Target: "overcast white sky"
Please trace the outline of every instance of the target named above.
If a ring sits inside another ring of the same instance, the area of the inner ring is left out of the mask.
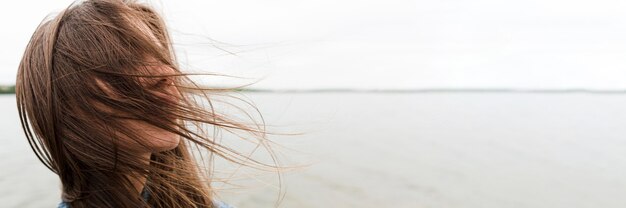
[[[559,89],[563,88],[626,89],[626,1],[610,0],[583,1],[573,0],[538,0],[516,1],[490,0],[443,0],[437,1],[415,0],[232,0],[225,1],[204,0],[163,0],[154,2],[162,8],[178,44],[180,61],[190,64],[189,69],[199,69],[250,77],[267,77],[255,86],[259,88],[289,89],[336,88],[380,89],[452,88],[524,88]],[[65,0],[34,0],[30,1],[13,1],[0,8],[1,45],[0,58],[0,84],[14,84],[18,63],[27,42],[39,21],[49,13],[60,10],[73,1]],[[236,56],[219,56],[220,52],[202,44],[206,41],[191,34],[241,46],[237,47],[220,44],[232,51],[247,51]]]

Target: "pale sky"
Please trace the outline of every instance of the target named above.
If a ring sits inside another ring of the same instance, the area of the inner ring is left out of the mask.
[[[581,88],[594,89],[626,89],[626,2],[605,0],[588,1],[568,0],[530,0],[526,1],[474,0],[470,1],[450,0],[431,1],[421,0],[233,0],[224,1],[203,0],[162,0],[152,2],[162,8],[176,42],[180,61],[190,70],[206,69],[210,71],[254,78],[266,77],[252,88],[305,89],[330,88],[374,89],[464,88],[521,88],[544,89]],[[18,63],[27,42],[39,21],[50,12],[59,11],[72,1],[66,0],[13,1],[0,8],[0,25],[3,29],[0,40],[0,84],[14,84]],[[200,37],[209,37],[215,40],[239,46],[217,45],[232,51],[245,51],[236,56],[226,55],[207,44],[209,39]]]

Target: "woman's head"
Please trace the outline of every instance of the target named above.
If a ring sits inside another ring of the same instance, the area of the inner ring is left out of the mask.
[[[203,123],[229,130],[242,130],[263,140],[265,135],[260,125],[246,125],[229,119],[211,109],[204,109],[202,102],[210,103],[209,94],[213,90],[200,87],[179,70],[164,22],[152,8],[132,1],[112,0],[87,0],[72,5],[53,18],[42,22],[35,31],[26,49],[19,67],[16,85],[16,96],[22,124],[30,144],[40,160],[60,177],[63,187],[64,198],[75,207],[132,207],[145,204],[136,196],[127,192],[133,192],[132,177],[148,177],[152,198],[148,203],[155,207],[188,207],[210,205],[211,192],[206,179],[199,172],[187,146],[192,144],[235,162],[249,161],[246,157],[216,143],[215,139],[192,130],[190,123],[199,128]],[[149,165],[143,160],[143,156],[151,157]]]
[[[154,132],[154,128],[148,126],[168,123],[172,127],[174,120],[167,120],[169,112],[166,107],[172,104],[164,101],[172,101],[171,97],[177,97],[179,93],[176,84],[178,71],[165,26],[159,16],[148,7],[135,3],[110,0],[108,1],[85,1],[71,6],[55,18],[43,23],[35,33],[24,56],[18,80],[25,89],[31,88],[36,91],[21,91],[30,98],[29,102],[37,105],[42,114],[47,112],[45,126],[37,126],[42,132],[62,134],[66,133],[79,134],[75,128],[82,130],[92,128],[104,131],[103,126],[133,127],[129,133],[137,132],[146,133]],[[63,135],[69,138],[55,138],[50,140],[72,140],[73,136],[81,140],[85,135]],[[147,125],[152,120],[153,125]],[[137,131],[143,129],[147,132]]]

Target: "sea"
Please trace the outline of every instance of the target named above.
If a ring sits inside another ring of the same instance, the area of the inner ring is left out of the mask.
[[[301,208],[342,207],[378,208],[382,207],[437,208],[626,208],[626,93],[554,92],[328,92],[315,92],[249,92],[244,94],[263,115],[263,119],[274,131],[294,134],[270,135],[283,164],[297,168],[286,168],[279,173],[243,168],[229,168],[240,172],[231,177],[233,183],[223,181],[215,185],[218,199],[237,207],[296,207]],[[57,177],[39,162],[28,145],[19,122],[14,95],[0,95],[0,207],[39,208],[56,206],[60,200],[60,184]]]

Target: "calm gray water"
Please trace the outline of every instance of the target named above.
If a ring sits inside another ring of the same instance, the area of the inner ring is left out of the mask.
[[[290,152],[283,157],[312,163],[310,167],[284,174],[286,195],[280,207],[422,207],[473,208],[532,207],[595,208],[626,207],[626,138],[626,95],[616,94],[484,93],[252,93],[248,95],[262,111],[268,123],[299,131],[305,131],[305,135],[294,137],[279,137],[277,141],[300,152]],[[19,126],[13,96],[0,96],[0,131],[1,135],[0,151],[0,207],[54,207],[59,200],[58,180],[37,161],[26,143]],[[221,195],[223,200],[240,207],[271,207],[277,198],[276,188],[257,186],[244,189],[224,189]]]

